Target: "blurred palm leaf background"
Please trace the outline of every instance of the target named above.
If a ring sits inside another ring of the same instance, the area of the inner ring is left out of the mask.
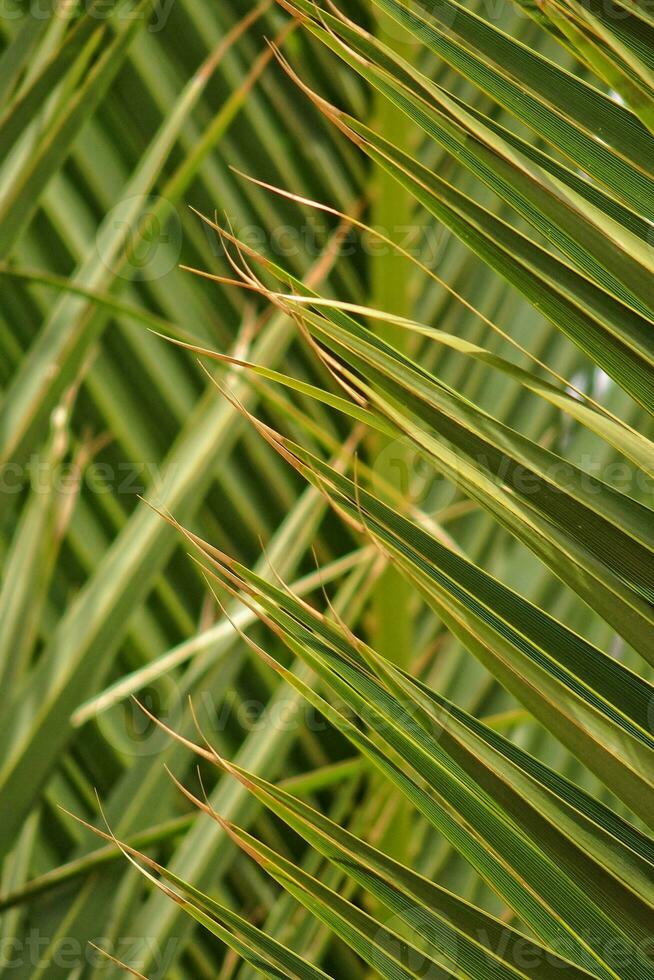
[[[0,285],[1,401],[0,778],[0,976],[23,977],[283,977],[654,978],[652,814],[654,810],[654,527],[652,511],[654,372],[654,19],[646,4],[589,0],[276,2],[34,2],[6,4],[0,24]]]

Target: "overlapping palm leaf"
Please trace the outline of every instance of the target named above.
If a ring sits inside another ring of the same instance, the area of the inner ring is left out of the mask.
[[[158,34],[136,8],[31,20],[7,29],[0,67],[3,267],[1,454],[6,473],[40,460],[50,475],[72,458],[78,480],[4,495],[0,659],[6,702],[2,727],[3,939],[11,943],[30,926],[48,937],[48,955],[11,975],[68,976],[57,946],[104,936],[114,965],[84,956],[80,975],[96,977],[125,965],[147,976],[367,976],[644,978],[652,974],[652,686],[652,351],[652,24],[645,8],[624,5],[615,19],[597,5],[566,2],[506,11],[502,20],[450,0],[427,5],[377,0],[349,7],[301,1],[219,11],[185,0]],[[415,228],[441,235],[438,258],[402,248],[413,316],[374,308],[366,277],[383,275],[384,254],[337,258],[347,225],[387,245],[402,229],[368,230],[360,219],[379,169],[415,200]],[[409,581],[414,655],[410,671],[388,660],[367,603],[387,565]],[[426,461],[437,508],[388,481],[374,454]],[[151,730],[134,756],[119,705],[153,691],[170,731]],[[114,467],[147,462],[157,471],[145,501],[124,497],[93,468],[95,456]],[[156,239],[165,270],[181,255],[202,277],[178,270],[148,280],[135,257],[134,229]],[[259,726],[213,725],[229,692],[265,704]],[[320,249],[303,240],[282,258],[269,243],[308,217],[320,227]],[[408,808],[415,839],[388,857],[384,825]],[[56,802],[111,831],[105,845],[55,809]],[[215,577],[229,594],[226,613],[206,619]],[[370,108],[387,102],[407,126],[388,131]],[[184,199],[208,214],[226,209],[234,225],[179,212]],[[190,541],[204,553],[210,582],[183,553]],[[287,188],[281,195],[234,173],[227,164]],[[131,121],[125,96],[136,91],[145,134]],[[188,695],[211,738],[198,746]],[[333,612],[320,615],[321,587],[333,590]],[[319,739],[306,722],[307,703],[328,736]],[[188,787],[185,802],[165,771],[164,762]],[[239,226],[266,232],[253,246]],[[149,940],[121,951],[125,934]],[[250,572],[262,536],[267,552]],[[175,348],[143,328],[175,338]]]

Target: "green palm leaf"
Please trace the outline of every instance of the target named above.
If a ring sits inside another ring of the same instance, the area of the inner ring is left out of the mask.
[[[167,980],[343,977],[643,980],[653,975],[652,908],[654,533],[652,518],[654,19],[644,4],[568,0],[490,8],[451,0],[280,1],[54,4],[7,11],[0,24],[0,494],[0,671],[5,709],[0,727],[0,978],[100,980],[123,973]]]

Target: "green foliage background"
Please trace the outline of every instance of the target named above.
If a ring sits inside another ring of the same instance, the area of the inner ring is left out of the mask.
[[[33,3],[3,9],[0,62],[0,555],[0,977],[97,978],[133,972],[150,977],[282,977],[645,978],[653,976],[654,579],[652,510],[654,371],[654,19],[647,3],[550,0],[545,4],[390,0],[207,3],[203,0]]]

